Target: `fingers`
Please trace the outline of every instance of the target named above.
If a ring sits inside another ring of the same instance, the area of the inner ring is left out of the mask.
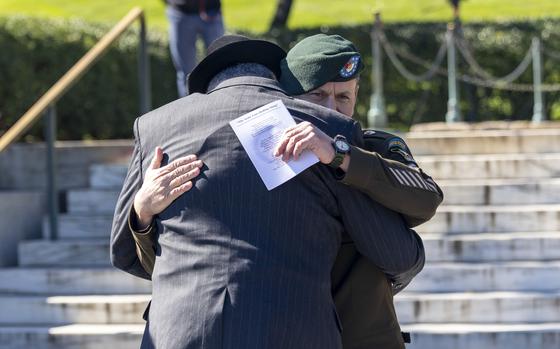
[[[192,181],[188,181],[180,186],[173,189],[170,193],[170,198],[175,199],[181,195],[185,193],[191,189],[193,185]]]
[[[178,159],[176,160],[178,164],[182,164],[177,167],[172,171],[165,174],[161,177],[162,182],[168,183],[174,187],[178,185],[172,185],[172,183],[177,183],[176,179],[179,179],[180,184],[185,181],[179,178],[185,178],[185,175],[194,170],[195,170],[196,174],[189,179],[193,178],[200,173],[200,169],[203,165],[203,161],[199,160],[194,161]],[[173,166],[178,166],[174,164]]]
[[[161,162],[163,158],[163,151],[161,147],[157,146],[155,149],[154,156],[150,164],[150,168],[155,169],[159,168],[161,164]]]
[[[196,166],[200,167],[202,166],[202,162],[201,161],[199,166],[197,160],[197,156],[193,154],[189,154],[191,155],[184,156],[177,159],[170,163],[165,166],[161,167],[159,170],[159,172],[156,177],[159,177],[164,176],[186,165],[196,163]],[[190,170],[190,168],[185,171],[185,172],[189,170]]]
[[[303,151],[304,150],[310,148],[311,144],[311,142],[315,136],[315,134],[314,133],[310,133],[304,138],[297,142],[294,147],[293,154],[295,160],[297,160]]]
[[[288,161],[293,152],[295,144],[300,140],[306,137],[310,133],[314,131],[314,127],[311,123],[307,122],[303,122],[299,124],[286,130],[274,154],[276,156],[283,155],[283,160]]]
[[[196,167],[191,170],[181,175],[179,175],[173,178],[169,183],[171,188],[175,188],[178,187],[191,180],[200,174],[200,167]]]
[[[185,165],[191,164],[197,160],[197,156],[193,154],[191,154],[186,156],[178,158],[166,166],[167,167],[171,170],[172,170],[176,169]]]
[[[287,145],[290,139],[289,133],[290,134],[291,133],[291,129],[289,129],[286,131],[285,132],[276,148],[276,149],[273,155],[277,157],[284,153],[285,152],[285,148]]]
[[[293,136],[298,133],[303,129],[312,125],[308,122],[302,122],[285,130],[283,135],[279,143],[276,148],[275,153],[274,151],[274,156],[280,156],[280,155],[285,153],[285,149],[288,144],[288,143]]]
[[[312,127],[310,128],[306,128],[298,133],[292,136],[289,141],[285,149],[283,156],[283,160],[286,161],[292,156],[295,155],[294,149],[295,149],[296,144],[302,140],[302,139],[307,138],[311,135],[311,138],[315,136],[314,132]]]

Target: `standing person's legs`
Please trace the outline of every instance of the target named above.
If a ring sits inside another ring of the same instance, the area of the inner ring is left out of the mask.
[[[168,6],[166,9],[166,14],[169,21],[169,42],[171,55],[173,63],[177,72],[177,87],[179,97],[185,97],[188,93],[186,85],[188,75],[192,70],[196,63],[196,50],[197,22],[200,20],[198,15],[185,14],[178,10]]]
[[[221,12],[217,14],[211,14],[207,22],[203,22],[202,31],[202,35],[206,48],[215,40],[220,37],[224,35],[224,26]]]

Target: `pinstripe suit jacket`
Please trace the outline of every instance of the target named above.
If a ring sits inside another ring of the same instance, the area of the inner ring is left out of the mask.
[[[423,262],[423,249],[418,237],[409,230],[400,216],[369,200],[362,194],[338,183],[326,165],[316,165],[272,191],[267,190],[228,123],[232,119],[274,100],[282,99],[297,121],[308,120],[330,135],[342,134],[359,143],[360,129],[355,122],[327,109],[287,97],[274,80],[252,77],[228,79],[206,95],[195,94],[168,104],[137,119],[134,126],[135,148],[126,179],[117,204],[111,237],[111,257],[113,265],[137,276],[148,278],[136,257],[135,246],[127,221],[134,195],[138,189],[155,147],[161,145],[171,160],[194,152],[207,166],[189,192],[179,198],[157,217],[158,228],[156,261],[152,276],[153,295],[144,347],[152,345],[158,348],[184,348],[280,349],[293,348],[320,349],[341,348],[340,329],[330,292],[330,271],[340,245],[341,233],[346,230],[354,239],[359,250],[389,275],[415,274]]]

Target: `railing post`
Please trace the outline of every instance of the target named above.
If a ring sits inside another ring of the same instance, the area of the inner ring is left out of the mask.
[[[532,42],[532,46],[533,74],[534,96],[534,110],[532,118],[532,122],[536,123],[541,122],[545,119],[544,106],[542,88],[542,76],[541,53],[541,47],[539,38],[533,36]]]
[[[456,76],[456,60],[454,39],[455,25],[450,22],[446,35],[448,63],[448,109],[446,115],[446,122],[451,123],[461,121],[461,116],[458,104],[459,104],[459,95]]]
[[[49,222],[50,232],[49,236],[51,240],[56,240],[58,237],[58,194],[56,170],[57,169],[56,160],[56,151],[55,147],[56,135],[56,110],[54,104],[47,108],[45,119],[45,136],[47,157],[46,158],[47,184],[47,203]]]
[[[144,114],[151,110],[151,95],[150,91],[151,87],[150,77],[149,60],[146,33],[146,25],[145,16],[142,14],[139,18],[140,23],[139,38],[138,68],[139,80],[139,84],[140,114]]]
[[[373,85],[373,93],[370,99],[370,108],[368,112],[368,126],[371,128],[382,128],[387,126],[387,120],[384,103],[383,92],[383,82],[382,57],[380,43],[380,37],[382,26],[381,16],[379,12],[375,12],[375,19],[371,34],[372,38],[372,66],[371,78]]]

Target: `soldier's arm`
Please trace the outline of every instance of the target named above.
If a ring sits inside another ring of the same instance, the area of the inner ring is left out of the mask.
[[[425,260],[425,252],[421,238],[416,232],[408,227],[401,215],[373,200],[361,192],[349,186],[338,183],[334,188],[338,201],[340,216],[345,229],[353,240],[359,252],[367,258],[377,267],[385,273],[393,283],[395,292],[402,290],[423,268]]]
[[[156,224],[153,222],[146,228],[142,230],[137,228],[136,215],[133,209],[131,209],[129,220],[129,227],[132,233],[136,248],[136,254],[141,265],[147,274],[152,275],[155,263],[156,253],[155,247],[156,245],[155,240],[157,228]]]
[[[403,215],[409,227],[413,227],[428,221],[435,213],[437,208],[443,199],[443,193],[434,180],[420,169],[413,158],[411,153],[404,141],[396,136],[385,132],[364,130],[364,149],[353,146],[351,153],[351,160],[347,171],[342,181],[347,184],[363,192],[382,205]]]

